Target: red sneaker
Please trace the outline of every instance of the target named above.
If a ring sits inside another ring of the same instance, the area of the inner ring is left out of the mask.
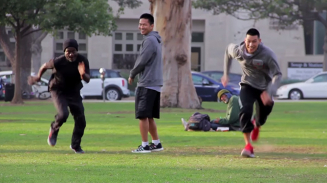
[[[248,146],[247,144],[243,150],[242,149],[241,156],[249,158],[254,158],[255,157],[252,145],[250,144],[248,144]]]
[[[252,132],[251,133],[251,140],[254,142],[258,140],[259,135],[259,131],[260,127],[257,127],[255,120],[254,118],[252,121],[252,122],[255,127],[254,128]]]

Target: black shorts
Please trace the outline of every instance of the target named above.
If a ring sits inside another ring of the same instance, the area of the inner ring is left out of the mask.
[[[135,115],[136,119],[152,118],[156,118],[159,119],[160,117],[160,92],[150,89],[142,87],[138,87],[137,90],[135,98]]]

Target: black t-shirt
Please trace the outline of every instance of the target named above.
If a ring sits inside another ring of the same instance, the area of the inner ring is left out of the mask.
[[[66,93],[72,93],[79,92],[80,90],[83,86],[81,82],[81,76],[78,70],[78,66],[80,62],[84,62],[85,68],[85,72],[86,74],[90,74],[89,63],[87,58],[82,55],[78,54],[76,60],[72,62],[67,60],[65,56],[63,55],[51,60],[50,61],[46,63],[46,68],[51,69],[53,69],[53,73],[49,82],[49,90],[52,91],[62,91]]]

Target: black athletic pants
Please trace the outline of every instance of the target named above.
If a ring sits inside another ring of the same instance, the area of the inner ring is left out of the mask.
[[[240,97],[239,96],[240,104],[240,112],[239,116],[241,125],[241,131],[244,133],[249,133],[253,130],[254,126],[251,121],[251,119],[253,112],[253,108],[254,102],[256,105],[256,122],[258,126],[260,126],[264,125],[266,121],[268,116],[271,112],[273,108],[273,104],[269,106],[265,106],[262,101],[260,96],[263,91],[257,89],[252,87],[249,85],[245,84],[241,84]]]
[[[70,111],[74,118],[75,124],[73,132],[72,137],[71,145],[73,149],[80,147],[81,141],[81,139],[84,133],[84,130],[86,126],[86,122],[84,112],[84,107],[82,101],[82,97],[80,96],[80,92],[68,93],[64,93],[60,91],[51,91],[51,96],[53,100],[55,106],[57,110],[57,113],[55,117],[55,121],[51,123],[51,125],[52,129],[57,130],[58,130],[67,119],[69,115],[68,107],[69,107]]]

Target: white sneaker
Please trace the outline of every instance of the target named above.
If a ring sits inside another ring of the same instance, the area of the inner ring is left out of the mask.
[[[188,129],[188,122],[185,121],[184,118],[181,118],[182,123],[184,127],[184,130],[187,131]]]
[[[241,156],[249,158],[255,158],[255,157],[254,153],[246,149],[243,149],[241,153]]]
[[[144,148],[141,144],[140,146],[137,146],[139,147],[131,152],[134,153],[151,153],[151,151],[148,145],[147,144]]]

